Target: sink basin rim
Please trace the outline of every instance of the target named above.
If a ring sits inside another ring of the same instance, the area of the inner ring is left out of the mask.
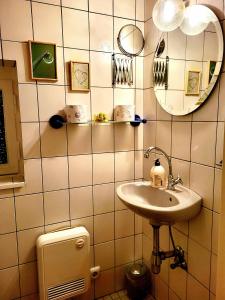
[[[133,182],[122,184],[117,187],[117,194],[119,198],[126,206],[138,214],[148,218],[158,219],[162,219],[162,222],[166,221],[170,221],[174,222],[177,220],[181,221],[190,219],[194,217],[200,210],[202,199],[198,194],[191,190],[181,185],[177,185],[174,191],[162,188],[156,190],[164,192],[170,196],[175,197],[178,202],[176,205],[170,206],[161,206],[153,205],[149,203],[138,202],[138,195],[132,197],[123,193],[123,188],[131,186],[134,187],[143,186],[151,189],[155,189],[149,181],[142,181],[140,182]],[[188,215],[178,216],[178,214],[184,213],[188,211]],[[189,199],[191,195],[191,200]]]

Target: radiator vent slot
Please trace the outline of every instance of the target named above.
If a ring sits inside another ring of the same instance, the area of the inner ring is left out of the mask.
[[[64,284],[49,288],[48,289],[48,300],[52,300],[61,299],[61,297],[66,296],[70,296],[71,293],[82,292],[85,288],[85,282],[84,277],[83,279],[79,279],[75,281],[74,281]]]

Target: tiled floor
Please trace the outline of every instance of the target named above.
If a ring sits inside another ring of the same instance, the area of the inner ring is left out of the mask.
[[[101,298],[98,298],[98,300],[127,300],[131,299],[127,296],[127,292],[126,290],[122,290],[116,293],[111,294]],[[150,295],[146,297],[145,300],[154,300],[154,298]]]

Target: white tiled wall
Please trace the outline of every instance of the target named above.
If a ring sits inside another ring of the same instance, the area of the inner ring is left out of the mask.
[[[136,70],[135,77],[136,84],[131,88],[111,88],[111,55],[117,47],[116,39],[120,28],[125,24],[134,23],[144,30],[144,0],[40,0],[36,1],[20,0],[0,0],[1,37],[0,58],[16,60],[18,67],[19,90],[22,127],[26,184],[24,188],[0,192],[0,300],[18,299],[29,300],[37,299],[37,282],[35,240],[41,234],[61,227],[82,225],[86,226],[91,235],[92,257],[93,265],[100,264],[103,272],[85,299],[100,297],[123,288],[123,273],[125,264],[142,258],[142,220],[126,209],[115,196],[115,189],[119,182],[143,178],[142,159],[143,137],[142,126],[135,129],[129,125],[79,126],[71,125],[54,131],[48,124],[49,118],[64,108],[66,104],[85,104],[89,106],[90,116],[101,111],[105,112],[112,118],[114,105],[124,103],[135,104],[138,112],[143,115],[143,56],[135,59]],[[54,83],[30,81],[27,40],[57,43],[57,53],[58,81]],[[71,93],[69,87],[69,69],[68,64],[70,60],[90,62],[91,76],[91,93]]]
[[[225,89],[223,72],[216,88],[205,104],[197,111],[187,116],[181,117],[172,117],[160,108],[154,96],[152,81],[150,77],[152,58],[159,34],[153,24],[151,14],[151,10],[155,2],[151,0],[145,0],[145,28],[146,48],[144,60],[144,116],[151,121],[144,128],[144,146],[157,145],[166,151],[172,158],[175,176],[180,175],[184,181],[184,184],[199,193],[203,198],[203,206],[200,215],[189,222],[174,225],[173,230],[176,243],[182,245],[185,250],[188,263],[188,273],[181,270],[170,270],[168,262],[163,262],[161,274],[154,277],[153,293],[156,299],[165,300],[179,299],[186,300],[210,300],[215,299],[216,269],[218,234],[218,218],[220,211],[221,168],[219,164],[222,159],[224,122],[225,117],[224,110],[224,93]],[[143,221],[143,228],[144,232],[143,245],[143,252],[144,260],[148,263],[152,244],[152,234],[147,221]],[[204,0],[197,3],[209,5],[219,17],[222,27],[224,24],[224,1]],[[161,233],[161,246],[165,251],[169,247],[168,232],[162,226]],[[147,179],[151,161],[144,161],[144,177]]]
[[[220,189],[221,169],[218,164],[222,158],[223,134],[225,112],[223,103],[225,91],[223,73],[217,87],[204,106],[189,116],[183,117],[172,117],[160,108],[154,96],[151,75],[151,65],[153,54],[159,35],[152,22],[151,13],[155,0],[40,0],[36,1],[20,0],[1,0],[0,7],[1,33],[1,58],[17,60],[25,165],[26,185],[23,189],[0,191],[0,300],[18,299],[29,300],[37,299],[37,280],[35,246],[35,241],[38,235],[65,226],[85,225],[91,235],[93,265],[100,264],[103,272],[85,299],[100,297],[123,288],[123,279],[124,267],[127,263],[142,258],[142,219],[127,210],[115,195],[115,189],[120,182],[143,178],[143,146],[156,145],[161,147],[171,155],[175,174],[180,174],[185,184],[204,197],[202,213],[195,219],[187,223],[176,224],[173,229],[175,239],[186,251],[189,268],[188,273],[178,270],[173,271],[169,269],[169,262],[164,262],[160,275],[154,278],[153,293],[157,299],[211,300],[215,298],[215,283],[217,248],[217,229],[220,210]],[[48,118],[69,104],[81,103],[89,105],[90,115],[102,111],[106,112],[112,119],[113,107],[122,102],[136,105],[136,111],[145,116],[150,122],[144,126],[144,137],[141,127],[135,129],[127,125],[87,126],[69,126],[56,130],[49,127]],[[111,53],[118,50],[116,39],[119,29],[127,23],[136,23],[145,33],[145,49],[144,66],[142,55],[135,59],[135,85],[131,88],[111,88]],[[58,81],[54,83],[37,83],[30,80],[27,40],[36,40],[57,43]],[[91,92],[87,94],[70,93],[68,63],[71,59],[90,62],[91,70]],[[144,220],[143,255],[148,263],[152,245],[152,233],[148,222]],[[209,0],[200,2],[211,5],[224,24],[224,4],[222,0],[216,1]],[[161,245],[163,249],[169,248],[168,229],[161,227]],[[152,161],[144,161],[144,173],[146,178]]]

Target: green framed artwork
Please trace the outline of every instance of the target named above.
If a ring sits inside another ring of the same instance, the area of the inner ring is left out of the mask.
[[[30,62],[31,70],[31,79],[36,80],[57,81],[57,70],[56,49],[56,44],[50,43],[46,43],[34,41],[29,41]]]

